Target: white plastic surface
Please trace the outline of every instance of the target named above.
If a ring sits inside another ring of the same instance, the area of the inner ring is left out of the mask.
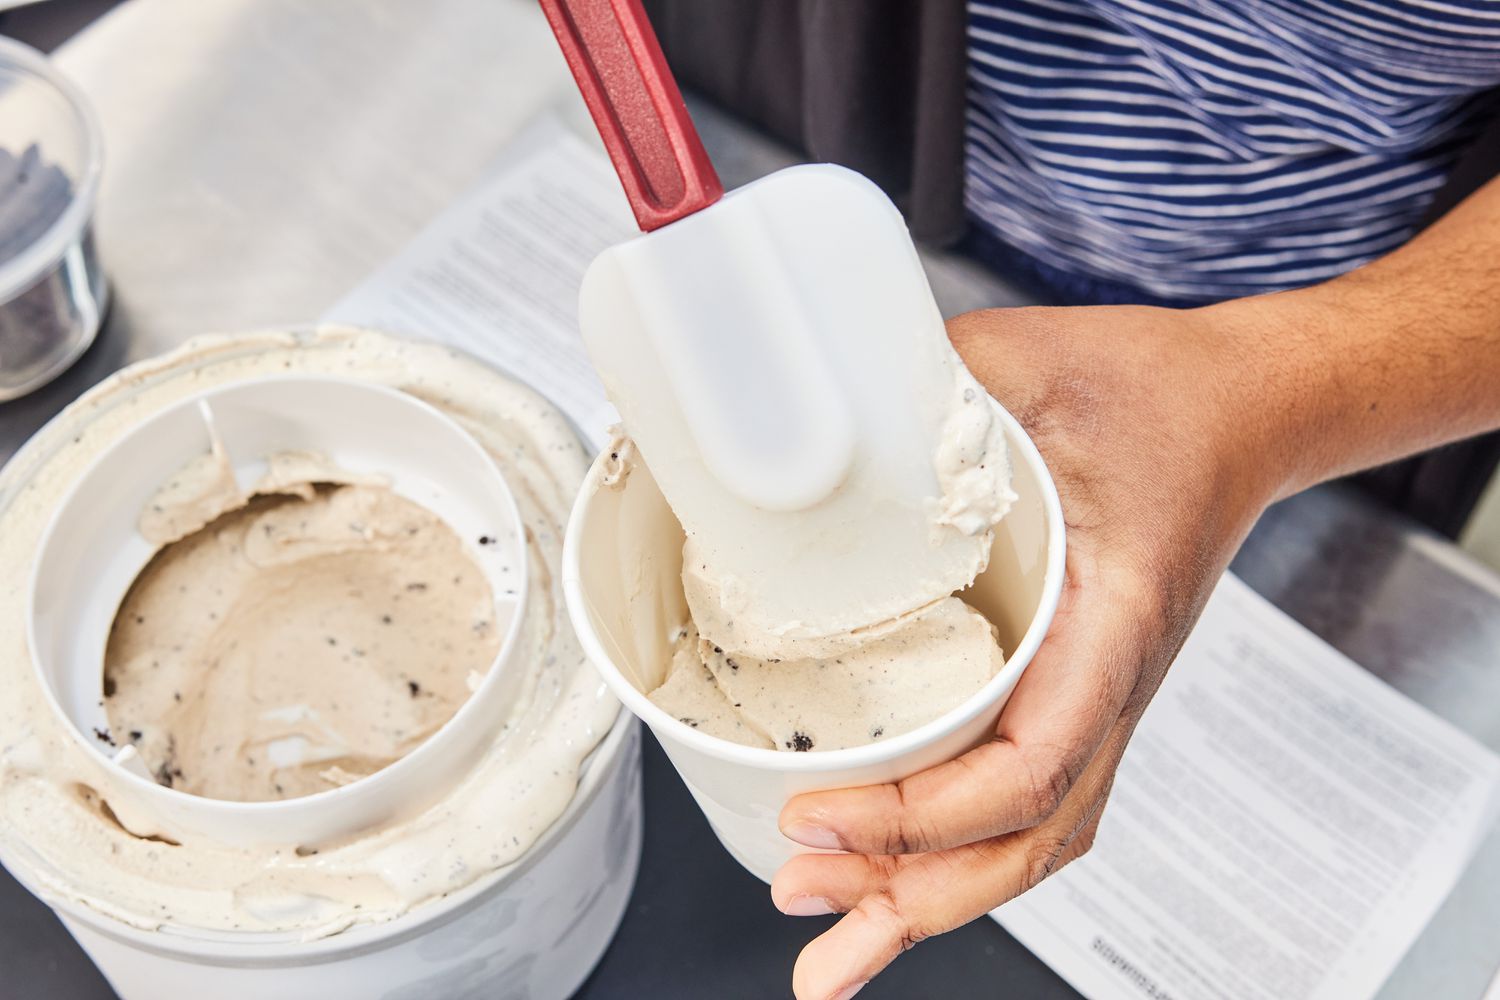
[[[975,570],[975,541],[956,532],[935,545],[923,505],[941,494],[933,458],[955,389],[955,357],[903,218],[876,185],[850,170],[828,165],[793,166],[734,191],[712,207],[600,254],[583,278],[579,322],[590,357],[665,496],[719,576],[745,581],[779,580],[774,592],[756,592],[757,611],[768,620],[799,623],[814,635],[884,620],[916,604],[966,584]]]
[[[79,740],[111,762],[116,786],[109,799],[134,833],[199,834],[237,845],[325,843],[399,815],[414,813],[451,787],[491,742],[513,701],[522,671],[509,669],[527,593],[523,526],[506,482],[490,456],[457,423],[415,397],[378,385],[324,376],[287,376],[238,381],[183,400],[131,429],[108,447],[81,477],[55,514],[42,540],[31,585],[28,627],[34,662],[48,697]],[[128,747],[117,752],[94,734],[107,730],[102,691],[104,655],[111,625],[129,586],[158,549],[138,532],[139,516],[159,487],[190,461],[208,452],[214,427],[241,487],[249,488],[264,476],[267,456],[290,449],[320,453],[346,472],[382,476],[395,492],[433,511],[455,531],[489,581],[502,641],[499,654],[478,687],[450,721],[413,752],[372,775],[316,795],[274,802],[233,802],[195,796],[154,783]],[[480,547],[481,535],[495,541]]]
[[[298,933],[201,933],[176,928],[146,932],[76,902],[45,897],[123,1000],[206,998],[214,1000],[418,1000],[455,997],[561,1000],[576,991],[603,955],[624,915],[638,870],[643,834],[640,763],[641,732],[634,718],[623,710],[609,733],[586,762],[571,804],[522,859],[448,896],[421,905],[387,923],[354,927],[329,937],[303,941]]]
[[[727,850],[751,872],[767,882],[786,859],[808,850],[781,836],[776,819],[789,797],[807,791],[896,781],[962,754],[990,736],[1003,705],[1050,628],[1066,573],[1064,524],[1056,489],[1039,454],[1018,423],[996,403],[1013,459],[1016,503],[997,527],[988,568],[961,596],[996,625],[1007,663],[989,683],[954,709],[915,730],[869,745],[831,751],[799,753],[749,747],[719,739],[678,720],[651,702],[646,695],[662,682],[670,656],[672,634],[687,616],[681,581],[683,532],[648,467],[636,466],[617,489],[600,485],[609,454],[600,455],[588,477],[570,518],[563,559],[563,585],[571,620],[584,648],[616,696],[652,729]]]

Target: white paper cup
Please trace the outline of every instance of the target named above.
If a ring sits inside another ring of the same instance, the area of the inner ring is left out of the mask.
[[[570,806],[520,860],[447,897],[423,904],[391,922],[353,928],[320,940],[304,941],[292,933],[213,933],[171,929],[155,931],[138,930],[78,903],[43,896],[123,1000],[202,997],[217,1000],[461,1000],[563,1000],[579,987],[606,950],[624,914],[638,870],[642,835],[639,725],[623,708],[610,733],[587,761]],[[25,883],[24,868],[10,870]]]
[[[619,699],[646,722],[667,753],[726,848],[746,869],[767,882],[788,858],[809,851],[780,834],[776,820],[786,800],[802,792],[896,781],[956,757],[980,743],[993,732],[1000,710],[1045,636],[1054,615],[1064,578],[1064,523],[1055,487],[1038,451],[1018,423],[996,403],[1011,454],[1016,503],[998,526],[988,568],[963,596],[998,628],[1001,646],[1010,653],[1002,670],[980,690],[946,714],[914,730],[877,743],[834,751],[798,753],[748,747],[714,737],[684,724],[651,702],[646,694],[662,682],[671,656],[671,635],[688,617],[681,581],[683,531],[646,466],[637,463],[621,486],[602,485],[608,454],[596,459],[572,512],[563,557],[563,585],[572,621],[585,650]]]

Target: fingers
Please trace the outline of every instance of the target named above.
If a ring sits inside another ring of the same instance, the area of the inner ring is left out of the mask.
[[[1003,712],[994,738],[959,758],[896,783],[805,794],[792,799],[782,811],[779,825],[788,837],[807,846],[879,855],[924,853],[951,848],[1034,826],[1053,814],[1120,715],[1134,688],[1136,673],[1125,636],[1124,602],[1089,601],[1087,613],[1078,614],[1076,591],[1070,589],[1053,630],[1026,671]]]
[[[971,918],[968,912],[976,907],[987,910],[986,901],[999,895],[1014,895],[1023,889],[1020,858],[1010,854],[1023,847],[1013,835],[928,854],[903,856],[837,855],[804,855],[792,859],[777,872],[771,887],[773,901],[781,911],[797,910],[800,900],[814,900],[826,907],[824,912],[851,913],[872,896],[881,896],[911,921],[924,916],[932,921],[910,928],[911,937],[918,939],[940,933]],[[997,883],[1002,872],[1015,873],[1017,884],[1006,888]],[[912,906],[915,899],[939,901],[941,907]],[[980,882],[972,876],[983,873]]]
[[[1106,799],[1101,801],[1092,815],[1072,838],[1068,843],[1066,849],[1059,855],[1056,863],[1050,874],[1054,873],[1087,853],[1092,849],[1107,800],[1107,792]]]
[[[1022,866],[1014,855],[1017,846],[991,841],[943,852],[895,860],[854,855],[814,857],[829,863],[802,873],[792,872],[793,879],[812,880],[837,911],[848,911],[837,924],[804,947],[793,972],[793,989],[799,1000],[825,1000],[846,995],[848,988],[867,982],[904,951],[925,938],[951,930],[990,909],[990,900],[1016,894],[1017,886],[1001,883],[1014,878]],[[788,870],[805,859],[791,861]]]
[[[798,1000],[826,1000],[849,995],[848,991],[868,981],[905,950],[924,939],[962,925],[1023,892],[1086,851],[1092,840],[1123,741],[1110,739],[1107,750],[1094,760],[1063,808],[1042,826],[941,852],[901,857],[850,855],[808,855],[793,859],[777,874],[772,886],[773,899],[785,912],[816,912],[798,904],[814,900],[823,911],[847,912],[837,924],[805,947],[794,970],[793,984]]]
[[[880,855],[803,855],[792,859],[778,871],[770,887],[774,904],[785,914],[796,916],[851,912],[865,897],[890,891],[891,884],[912,885],[923,893],[942,893],[955,912],[951,926],[957,926],[972,918],[963,914],[977,905],[982,913],[1027,889],[1091,849],[1102,813],[1102,801],[1073,830],[1065,823],[1046,830],[1013,834],[935,854],[898,856]],[[957,886],[944,884],[955,866],[966,865],[971,856],[987,870],[981,882],[965,882]],[[969,889],[975,889],[971,906],[962,905]],[[1013,884],[1004,884],[1006,872],[1013,878]]]
[[[947,849],[1031,826],[1052,814],[1079,770],[1078,761],[1097,749],[1098,738],[1089,726],[1080,724],[1027,743],[999,735],[966,755],[897,783],[806,794],[790,801],[781,814],[780,827],[788,838],[811,847],[831,848],[871,855],[906,855]]]

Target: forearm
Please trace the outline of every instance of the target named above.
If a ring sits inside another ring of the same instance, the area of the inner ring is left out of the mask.
[[[1242,422],[1246,455],[1263,458],[1271,495],[1284,496],[1326,479],[1500,426],[1500,182],[1486,186],[1400,250],[1338,279],[1300,290],[1223,303],[1197,312],[1224,341],[1226,393]]]

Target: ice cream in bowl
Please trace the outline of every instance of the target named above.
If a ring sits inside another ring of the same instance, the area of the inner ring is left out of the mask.
[[[0,863],[54,909],[122,996],[266,997],[515,995],[565,997],[589,974],[622,916],[638,862],[641,829],[637,728],[590,667],[568,623],[559,584],[563,526],[587,464],[576,432],[556,408],[528,388],[459,352],[364,330],[329,327],[202,338],[114,375],[62,412],[0,471],[0,561],[9,568],[0,596]]]
[[[377,384],[330,376],[268,375],[207,389],[154,414],[111,443],[77,479],[42,537],[32,576],[28,637],[38,681],[77,742],[105,758],[112,788],[96,790],[118,821],[134,834],[178,841],[193,833],[246,848],[293,841],[306,852],[428,805],[462,776],[504,723],[525,672],[513,667],[528,592],[523,523],[505,479],[489,454],[453,420],[418,398]]]

